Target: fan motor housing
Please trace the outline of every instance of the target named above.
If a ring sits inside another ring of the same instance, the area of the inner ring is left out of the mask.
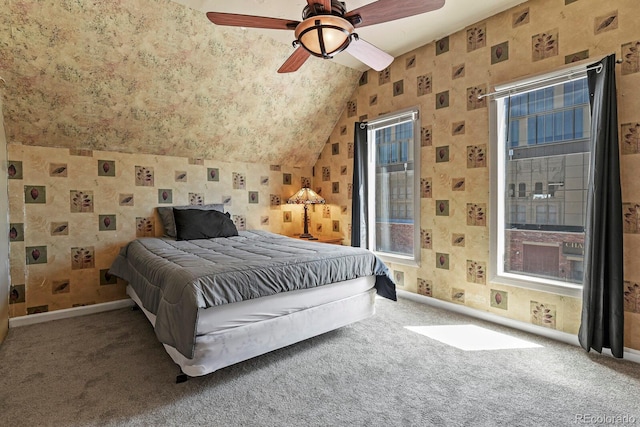
[[[314,16],[323,15],[333,15],[341,17],[345,17],[344,16],[346,12],[346,7],[345,3],[338,0],[332,0],[331,11],[326,11],[322,8],[320,4],[307,5],[303,10],[302,17],[303,20]]]

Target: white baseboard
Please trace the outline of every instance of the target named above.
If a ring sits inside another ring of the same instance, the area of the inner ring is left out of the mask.
[[[129,298],[111,302],[95,304],[84,306],[58,310],[49,312],[35,314],[12,318],[9,319],[9,327],[12,328],[57,320],[61,319],[74,317],[114,310],[133,306],[134,302]]]
[[[469,307],[445,301],[398,289],[396,294],[400,297],[465,315],[498,324],[531,333],[573,345],[580,346],[577,335],[567,333],[508,318]],[[624,359],[638,363],[640,363],[640,351],[628,348],[624,348]],[[602,354],[611,356],[611,351],[604,348]]]

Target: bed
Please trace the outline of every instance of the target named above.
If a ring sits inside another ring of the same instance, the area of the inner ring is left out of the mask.
[[[395,300],[395,285],[386,266],[372,253],[364,249],[320,243],[287,237],[264,231],[239,231],[223,236],[180,239],[171,237],[139,238],[123,246],[109,272],[127,281],[127,293],[142,310],[154,327],[156,335],[172,359],[180,368],[179,383],[189,377],[205,375],[225,367],[361,320],[375,314],[375,294]],[[176,224],[179,233],[181,227],[176,216]]]

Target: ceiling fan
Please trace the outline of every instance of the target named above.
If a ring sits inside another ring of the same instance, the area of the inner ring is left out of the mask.
[[[385,69],[394,60],[392,56],[360,38],[354,30],[361,27],[382,23],[428,12],[441,8],[446,0],[378,0],[356,9],[347,12],[345,3],[338,0],[308,0],[303,10],[301,22],[285,19],[226,13],[208,12],[207,16],[212,23],[219,25],[272,29],[293,30],[296,38],[292,45],[296,48],[293,53],[278,70],[279,74],[297,71],[311,55],[325,59],[329,59],[339,52],[345,51],[368,66],[378,71]]]

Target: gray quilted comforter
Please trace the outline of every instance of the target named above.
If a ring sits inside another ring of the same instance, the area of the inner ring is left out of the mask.
[[[131,242],[122,249],[108,272],[128,281],[140,298],[145,309],[156,315],[155,331],[159,341],[174,347],[187,358],[193,358],[197,321],[199,308],[206,308],[275,294],[281,292],[314,287],[369,275],[376,275],[376,288],[379,295],[396,300],[395,285],[385,264],[369,251],[361,248],[325,244],[287,237],[263,231],[242,231],[236,237],[183,241],[160,238],[141,238]]]

